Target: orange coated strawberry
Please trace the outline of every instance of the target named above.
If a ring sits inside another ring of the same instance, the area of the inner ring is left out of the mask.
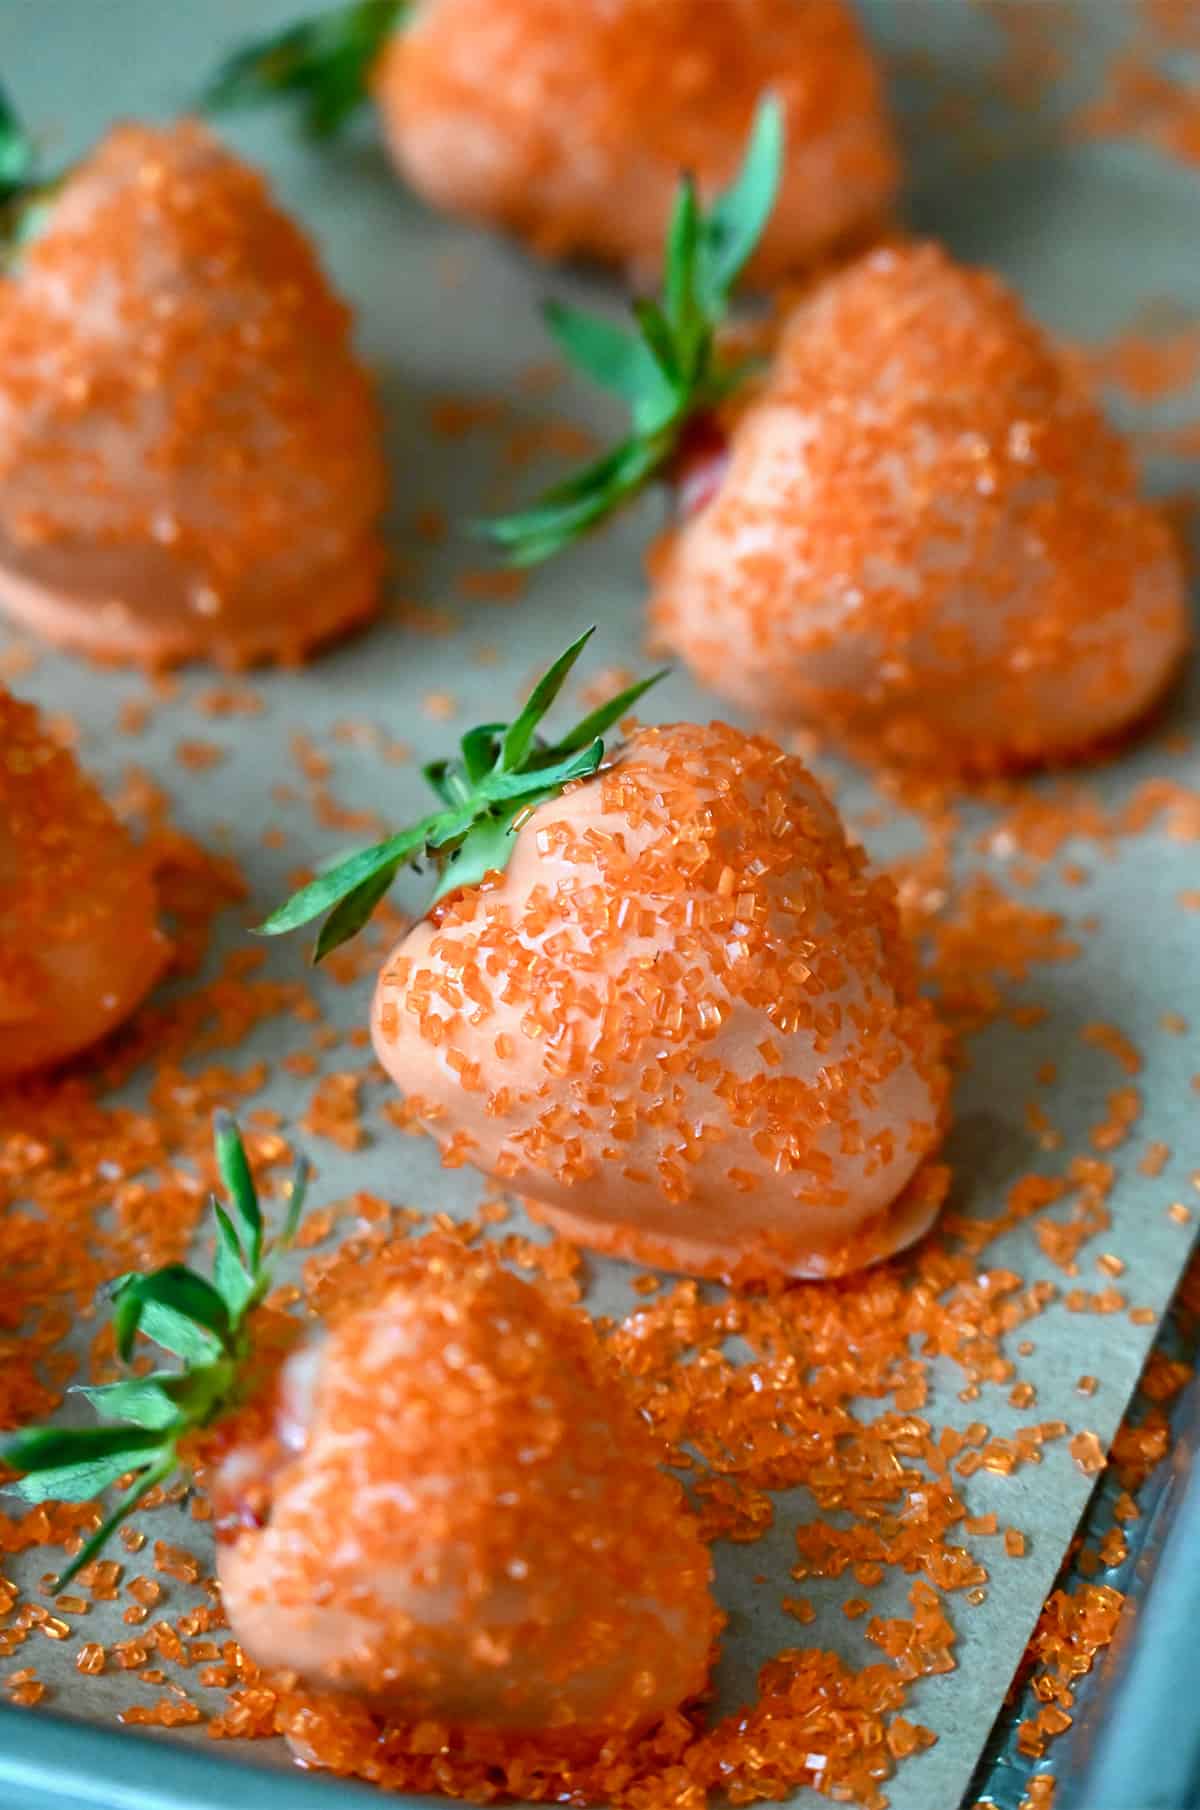
[[[490,1254],[435,1237],[406,1250],[366,1302],[346,1310],[319,1344],[298,1351],[281,1370],[275,1417],[263,1435],[260,1409],[249,1414],[246,1441],[233,1443],[213,1479],[221,1594],[234,1634],[253,1658],[407,1719],[432,1718],[444,1726],[597,1735],[647,1726],[703,1688],[718,1620],[710,1592],[711,1562],[677,1483],[661,1470],[661,1445],[627,1399],[585,1314],[555,1305],[545,1291],[502,1270]]]
[[[262,178],[228,152],[198,123],[117,126],[66,180],[12,274],[0,282],[0,605],[44,637],[98,658],[156,666],[201,656],[235,666],[259,659],[292,659],[370,617],[378,602],[383,557],[376,526],[386,490],[378,423],[369,385],[351,350],[349,313],[332,292],[303,233],[275,205]]]
[[[604,0],[424,0],[387,44],[372,83],[389,143],[404,178],[435,206],[519,234],[545,255],[583,254],[624,265],[639,273],[655,269],[680,170],[691,170],[706,195],[727,181],[737,163],[756,106],[769,89],[784,105],[788,150],[780,201],[752,271],[764,283],[809,264],[836,243],[874,228],[889,209],[898,181],[898,161],[876,65],[846,0]]]
[[[629,712],[662,674],[639,681],[551,741],[541,727],[590,637],[589,629],[542,674],[513,723],[480,725],[462,736],[458,755],[425,768],[442,808],[321,873],[271,914],[261,931],[280,935],[323,916],[317,960],[361,930],[404,864],[429,864],[437,875],[432,905],[387,958],[376,989],[371,1025],[379,1059],[406,1095],[409,1118],[435,1136],[447,1165],[471,1164],[526,1195],[534,1212],[587,1246],[701,1275],[838,1275],[905,1247],[929,1226],[945,1193],[945,1171],[925,1162],[942,1136],[948,1080],[938,1025],[918,989],[891,882],[871,874],[812,775],[771,741],[715,722],[632,729]],[[616,725],[628,736],[610,755],[604,737]]]
[[[668,532],[653,558],[652,612],[662,638],[703,681],[768,722],[817,724],[891,759],[986,769],[1075,755],[1134,722],[1154,703],[1178,665],[1188,637],[1185,578],[1168,530],[1153,507],[1138,496],[1131,452],[998,276],[960,266],[928,243],[878,250],[829,280],[790,312],[766,383],[732,419],[725,457],[692,484],[701,505]]]
[[[417,1121],[434,1135],[448,1163],[470,1163],[527,1197],[534,1212],[584,1245],[698,1274],[834,1275],[879,1258],[919,1237],[939,1207],[945,1177],[922,1164],[940,1139],[947,1086],[936,1023],[917,990],[890,883],[870,874],[809,772],[771,742],[722,725],[679,724],[641,730],[600,770],[524,814],[505,869],[448,895],[394,950],[381,973],[372,1017],[376,1049]]]
[[[34,709],[0,688],[0,1082],[62,1060],[106,1035],[135,1009],[165,966],[169,945],[157,925],[155,889],[148,864],[70,752],[52,737]]]

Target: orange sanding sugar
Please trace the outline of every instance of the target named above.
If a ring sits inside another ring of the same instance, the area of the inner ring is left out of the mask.
[[[185,1549],[157,1540],[154,1549],[155,1570],[183,1582],[194,1583],[199,1580],[202,1570],[199,1560]]]
[[[1133,401],[1146,406],[1190,389],[1200,376],[1200,326],[1170,300],[1142,303],[1129,327],[1109,342],[1081,349],[1089,377],[1119,389]]]
[[[984,790],[999,813],[977,839],[978,852],[1006,856],[1019,852],[1043,863],[1062,853],[1070,841],[1087,841],[1108,856],[1117,853],[1122,842],[1162,826],[1171,841],[1190,842],[1200,837],[1200,792],[1175,778],[1157,777],[1142,781],[1116,803],[1107,801],[1092,783],[1078,778],[1061,776],[1036,789],[1004,779],[993,779]],[[923,801],[910,782],[899,794],[911,808]]]
[[[193,772],[204,771],[221,764],[227,757],[227,750],[218,744],[197,738],[189,738],[177,742],[174,751],[174,757],[180,765]]]
[[[193,707],[201,714],[211,719],[260,715],[266,709],[266,700],[261,692],[246,682],[234,683],[226,682],[206,687],[193,696]]]
[[[1032,906],[1013,898],[989,874],[972,877],[933,927],[934,950],[928,973],[938,990],[940,1005],[956,1028],[977,1030],[994,1018],[1005,1003],[1005,987],[1028,978],[1032,965],[1073,961],[1082,953],[1078,938],[1068,933],[1061,913]]]
[[[429,430],[440,439],[458,440],[474,432],[493,427],[504,417],[505,406],[499,399],[444,396],[435,401],[427,411]]]
[[[1139,1073],[1143,1065],[1141,1054],[1128,1037],[1117,1025],[1101,1022],[1093,1022],[1084,1026],[1081,1035],[1084,1042],[1107,1051],[1118,1063],[1127,1075],[1133,1076]]]
[[[576,423],[549,419],[532,423],[522,423],[507,436],[504,448],[504,460],[508,466],[518,468],[543,457],[556,457],[562,460],[579,462],[594,456],[597,450],[595,438]]]
[[[170,1694],[161,1698],[151,1706],[134,1705],[118,1712],[118,1720],[124,1725],[169,1728],[198,1723],[203,1719],[198,1705]]]
[[[474,1799],[516,1798],[636,1806],[701,1805],[720,1791],[736,1802],[785,1798],[802,1785],[879,1810],[887,1803],[881,1788],[899,1760],[933,1743],[931,1732],[898,1715],[912,1677],[944,1669],[952,1633],[920,1584],[913,1586],[913,1618],[871,1626],[870,1636],[904,1663],[869,1663],[856,1672],[832,1653],[811,1648],[782,1651],[760,1671],[755,1704],[705,1729],[696,1716],[669,1714],[652,1734],[636,1740],[611,1738],[600,1752],[572,1752],[544,1739],[456,1734],[435,1722],[401,1726],[382,1723],[352,1703],[258,1684],[233,1692],[229,1712],[208,1731],[220,1737],[284,1731],[299,1756],[341,1774],[364,1774],[389,1791],[441,1792]]]
[[[1077,111],[1072,123],[1075,131],[1084,138],[1135,138],[1185,165],[1200,164],[1200,88],[1194,80],[1172,71],[1158,57],[1153,46],[1136,43],[1112,59],[1100,94]]]
[[[22,1667],[9,1675],[5,1682],[5,1686],[10,1702],[21,1707],[32,1707],[42,1700],[46,1693],[46,1684],[38,1678],[34,1667]]]
[[[1095,1432],[1084,1430],[1074,1435],[1070,1442],[1070,1453],[1077,1465],[1088,1474],[1096,1474],[1103,1468],[1105,1460],[1104,1450]]]
[[[486,568],[463,570],[456,581],[458,591],[463,597],[474,600],[509,603],[519,601],[528,586],[528,575],[520,569],[495,569]]]
[[[1142,1176],[1155,1177],[1161,1175],[1171,1156],[1170,1146],[1161,1140],[1152,1140],[1139,1160],[1138,1171]]]
[[[422,700],[422,710],[431,721],[442,722],[447,721],[454,717],[459,707],[457,699],[450,692],[438,690],[427,693]]]
[[[1045,1754],[1047,1741],[1070,1725],[1077,1681],[1087,1674],[1114,1638],[1124,1602],[1123,1593],[1109,1586],[1085,1581],[1067,1588],[1056,1589],[1046,1602],[1017,1674],[1014,1688],[1027,1683],[1043,1707],[1021,1726],[1020,1747],[1027,1757],[1038,1758]]]
[[[302,1122],[305,1129],[311,1133],[331,1140],[344,1150],[351,1151],[362,1148],[366,1135],[360,1116],[360,1095],[362,1076],[355,1072],[342,1071],[326,1075],[317,1086]]]

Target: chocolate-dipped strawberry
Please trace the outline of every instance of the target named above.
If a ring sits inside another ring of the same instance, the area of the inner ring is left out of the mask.
[[[182,1469],[210,1493],[223,1609],[249,1657],[322,1691],[349,1692],[377,1711],[454,1728],[510,1730],[568,1740],[644,1729],[703,1689],[720,1621],[710,1593],[711,1561],[678,1483],[663,1470],[664,1449],[635,1407],[585,1312],[558,1304],[546,1287],[509,1275],[493,1255],[437,1233],[381,1254],[322,1328],[264,1308],[276,1256],[293,1241],[306,1177],[298,1171],[282,1231],[270,1242],[236,1126],[219,1117],[216,1148],[229,1210],[214,1201],[218,1248],[212,1280],[179,1264],[119,1280],[113,1295],[118,1355],[132,1361],[141,1338],[179,1357],[183,1365],[82,1390],[111,1426],[23,1429],[0,1446],[26,1501],[89,1500],[124,1478],[127,1493],[58,1579],[60,1590],[101,1551],[129,1512]]]
[[[655,263],[680,168],[693,170],[701,194],[712,195],[731,179],[756,105],[768,89],[779,96],[788,129],[779,205],[754,262],[755,280],[771,281],[809,265],[832,247],[875,229],[892,203],[900,168],[877,67],[849,4],[836,0],[609,0],[603,5],[551,0],[361,0],[246,48],[227,63],[209,92],[212,102],[228,104],[282,92],[300,98],[315,132],[334,131],[370,90],[397,169],[412,188],[440,210],[514,233],[545,256],[584,255],[643,272]]]
[[[663,1451],[606,1361],[590,1319],[554,1303],[543,1288],[505,1272],[490,1253],[435,1236],[411,1245],[359,1302],[287,1362],[279,1378],[276,1413],[260,1433],[232,1441],[212,1480],[223,1604],[238,1641],[261,1663],[299,1673],[308,1683],[351,1694],[393,1717],[569,1738],[643,1729],[697,1694],[705,1684],[718,1621],[710,1591],[711,1562],[678,1484],[662,1470]]]
[[[653,554],[651,612],[657,634],[702,681],[770,723],[812,723],[888,761],[982,771],[1082,756],[1145,716],[1177,670],[1189,639],[1186,574],[1167,524],[1139,492],[1132,453],[1060,354],[997,276],[958,265],[941,249],[925,243],[878,251],[830,280],[787,316],[768,379],[731,426],[724,474],[704,506],[678,517]]]
[[[986,770],[1075,756],[1136,722],[1164,691],[1188,641],[1185,576],[1164,520],[1138,493],[1131,453],[1062,357],[997,276],[961,266],[930,243],[879,248],[807,292],[784,313],[770,367],[762,374],[722,367],[710,299],[720,266],[703,218],[689,229],[689,189],[684,185],[661,305],[641,304],[638,335],[569,309],[554,310],[550,322],[568,356],[631,404],[633,432],[620,446],[521,514],[489,524],[493,539],[520,563],[540,561],[601,521],[655,479],[673,486],[674,518],[651,556],[651,615],[658,637],[705,682],[771,726],[817,725],[876,757],[957,770]]]
[[[117,1027],[139,1005],[166,965],[170,945],[158,925],[156,892],[150,864],[68,749],[54,736],[33,707],[0,687],[0,1082],[53,1065],[88,1047]]]
[[[587,1246],[697,1274],[832,1275],[880,1258],[919,1237],[939,1207],[945,1175],[926,1161],[942,1135],[947,1085],[937,1024],[919,992],[889,881],[871,875],[810,773],[767,739],[713,723],[635,729],[609,753],[601,739],[635,701],[627,693],[551,745],[535,735],[586,636],[553,667],[513,725],[486,725],[464,737],[460,759],[431,769],[445,809],[319,877],[263,926],[276,934],[326,913],[318,955],[359,930],[404,863],[421,856],[439,869],[434,903],[383,963],[371,1018],[377,1054],[450,1164],[470,1163],[527,1197],[533,1211]]]
[[[350,347],[350,313],[332,292],[302,231],[275,205],[261,176],[234,157],[201,124],[186,121],[166,126],[119,124],[75,167],[47,184],[30,177],[4,204],[10,260],[0,284],[0,608],[41,636],[97,658],[155,667],[198,657],[236,666],[263,659],[292,660],[371,617],[379,600],[383,556],[377,526],[386,490],[379,427],[370,386]]]

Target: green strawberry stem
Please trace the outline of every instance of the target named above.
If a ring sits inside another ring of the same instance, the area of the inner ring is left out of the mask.
[[[775,204],[783,167],[784,127],[780,103],[770,95],[760,103],[740,173],[732,185],[705,211],[690,177],[682,178],[668,232],[662,293],[658,300],[640,299],[633,303],[633,329],[553,301],[544,310],[547,326],[571,364],[628,404],[631,415],[631,433],[600,459],[553,487],[527,510],[478,524],[478,529],[519,566],[540,563],[604,521],[671,468],[690,423],[717,407],[758,367],[754,361],[727,364],[721,356],[716,333],[728,315],[734,285],[761,239]]]
[[[478,883],[490,871],[503,871],[515,845],[517,824],[533,806],[559,794],[568,784],[597,772],[604,755],[604,737],[666,673],[657,671],[609,699],[552,744],[542,741],[537,731],[595,630],[593,626],[580,636],[540,678],[514,722],[478,725],[462,737],[458,757],[427,764],[423,774],[444,807],[409,828],[344,859],[294,894],[259,927],[259,934],[278,936],[324,916],[313,954],[317,963],[364,927],[402,867],[430,859],[439,872],[430,905],[450,892]]]
[[[61,171],[50,178],[37,173],[38,156],[36,146],[5,90],[0,85],[0,265],[8,264],[36,229],[46,203],[54,198],[68,171]]]
[[[7,94],[0,87],[0,205],[5,205],[24,190],[31,180],[36,161],[36,152],[33,142],[21,122]]]
[[[200,96],[202,110],[215,112],[284,99],[299,103],[306,131],[318,138],[334,137],[367,98],[370,73],[387,40],[399,26],[412,0],[355,0],[237,49],[218,69]]]
[[[272,1286],[274,1259],[292,1244],[302,1210],[309,1169],[303,1160],[296,1166],[285,1222],[272,1244],[267,1245],[257,1192],[236,1124],[228,1114],[217,1113],[214,1123],[216,1157],[230,1207],[211,1201],[217,1225],[217,1252],[211,1280],[179,1263],[119,1278],[112,1288],[113,1323],[118,1355],[128,1365],[140,1336],[182,1360],[182,1368],[131,1376],[115,1383],[76,1388],[112,1426],[24,1428],[0,1443],[0,1460],[22,1475],[10,1488],[27,1502],[91,1500],[127,1474],[134,1479],[114,1509],[56,1581],[59,1593],[100,1554],[115,1531],[150,1492],[172,1477],[184,1462],[179,1448],[186,1435],[209,1425],[241,1399],[250,1353],[249,1319]]]
[[[119,1500],[117,1506],[80,1550],[57,1580],[56,1594],[67,1590],[75,1577],[103,1553],[112,1537],[152,1491],[169,1480],[179,1467],[179,1459],[173,1443],[166,1442],[158,1459],[138,1475],[137,1479]]]

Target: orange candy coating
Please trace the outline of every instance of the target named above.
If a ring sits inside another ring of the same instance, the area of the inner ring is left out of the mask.
[[[170,948],[157,924],[155,888],[149,866],[71,753],[48,733],[34,708],[0,688],[0,1082],[62,1060],[103,1037],[134,1010],[163,970]]]
[[[405,937],[383,967],[373,1009],[376,1053],[450,1163],[469,1162],[527,1196],[536,1214],[589,1247],[697,1274],[835,1275],[886,1255],[920,1236],[941,1204],[942,1172],[920,1166],[940,1137],[947,1083],[937,1025],[916,984],[890,881],[871,875],[809,772],[771,742],[719,724],[642,728],[604,771],[532,811],[505,871],[449,897]]]
[[[741,159],[756,104],[768,88],[786,105],[787,157],[780,199],[752,271],[762,283],[806,265],[830,246],[877,224],[893,200],[899,169],[877,69],[846,0],[587,0],[428,0],[389,45],[376,72],[375,92],[394,157],[406,181],[438,208],[514,231],[545,255],[584,254],[648,272],[655,272],[680,171],[690,170],[708,195],[729,181]]]
[[[986,769],[1073,755],[1132,723],[1152,704],[1177,666],[1187,638],[1184,576],[1165,523],[1138,495],[1130,452],[999,277],[956,265],[942,250],[927,244],[881,249],[827,281],[790,313],[769,379],[733,424],[729,466],[713,503],[668,534],[654,557],[652,610],[662,636],[704,682],[771,721],[810,721],[895,760]]]
[[[94,657],[157,666],[201,656],[234,666],[265,658],[290,659],[371,616],[377,604],[383,557],[376,526],[385,495],[385,475],[374,398],[350,347],[350,313],[332,293],[303,232],[276,207],[261,176],[231,155],[198,123],[119,125],[72,174],[13,275],[0,282],[0,604],[38,634]]]
[[[435,1236],[411,1247],[367,1303],[351,1307],[317,1347],[303,1348],[284,1365],[272,1431],[233,1446],[215,1474],[214,1509],[221,1529],[250,1496],[263,1523],[220,1541],[217,1562],[225,1609],[237,1638],[256,1661],[299,1672],[310,1684],[357,1695],[374,1708],[451,1725],[598,1735],[645,1726],[703,1688],[719,1622],[710,1593],[710,1559],[678,1484],[661,1469],[664,1449],[623,1392],[586,1315],[500,1268],[493,1254]]]

